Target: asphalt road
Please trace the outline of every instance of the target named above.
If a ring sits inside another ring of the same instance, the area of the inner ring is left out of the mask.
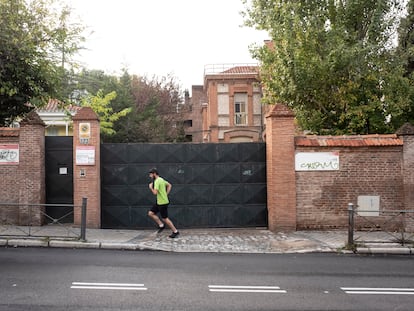
[[[412,256],[367,256],[327,254],[229,254],[175,253],[128,251],[25,248],[0,248],[0,310],[181,310],[377,310],[414,310],[414,260]]]

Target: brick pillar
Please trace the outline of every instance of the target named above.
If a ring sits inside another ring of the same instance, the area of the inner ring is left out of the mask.
[[[18,193],[18,200],[20,204],[28,203],[29,204],[45,204],[45,125],[36,112],[32,111],[20,122],[19,145],[19,155],[18,178],[16,181]],[[44,207],[29,207],[22,205],[19,209],[19,218],[18,223],[21,225],[42,225],[44,221],[44,217],[41,211],[44,211]]]
[[[397,135],[403,140],[403,168],[402,175],[403,173],[404,206],[404,210],[414,210],[414,126],[408,123],[406,123],[397,131]],[[407,219],[407,230],[414,233],[414,214],[411,213]]]
[[[266,127],[267,191],[268,225],[270,231],[292,231],[296,230],[296,189],[295,166],[295,148],[294,139],[295,133],[294,114],[290,109],[283,105],[277,104],[266,117]]]
[[[87,197],[87,215],[86,220],[88,228],[101,228],[101,206],[100,189],[101,185],[100,172],[100,126],[99,119],[95,112],[89,107],[82,107],[73,118],[73,150],[74,168],[73,172],[74,190],[74,202],[75,206],[74,221],[75,225],[80,225],[81,221],[81,209],[79,208],[82,204],[82,198]]]

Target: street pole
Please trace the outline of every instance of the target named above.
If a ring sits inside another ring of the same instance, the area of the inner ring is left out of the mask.
[[[349,203],[348,206],[348,229],[348,247],[353,248],[354,246],[354,207],[353,203]]]

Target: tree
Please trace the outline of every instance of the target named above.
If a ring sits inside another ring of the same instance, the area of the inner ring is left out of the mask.
[[[277,0],[252,0],[245,13],[246,25],[268,31],[271,38],[271,44],[252,48],[253,56],[261,62],[261,76],[264,92],[264,100],[268,103],[283,102],[294,110],[301,128],[318,134],[373,133],[381,133],[392,132],[401,125],[401,117],[408,109],[406,97],[410,94],[409,80],[403,76],[404,69],[400,57],[396,54],[391,42],[402,8],[398,0],[309,0],[299,1]]]
[[[170,76],[160,78],[154,77],[150,79],[146,77],[133,76],[131,89],[135,103],[134,107],[135,117],[131,123],[133,130],[134,137],[130,137],[132,141],[141,142],[172,142],[177,141],[179,134],[179,125],[182,120],[182,115],[179,108],[183,103],[182,93],[174,76]]]
[[[55,52],[64,40],[71,49],[65,49],[66,57],[77,50],[79,37],[71,36],[78,31],[65,23],[64,27],[59,21],[70,12],[66,7],[64,12],[60,15],[53,8],[54,0],[34,0],[30,1],[20,0],[0,0],[0,125],[9,125],[13,120],[45,102],[48,97],[56,95],[61,87],[60,81],[62,77],[59,68],[62,64],[62,58],[56,56]]]
[[[73,85],[72,96],[72,101],[80,103],[82,99],[98,92],[102,94],[117,93],[116,97],[110,99],[107,108],[112,108],[111,113],[117,113],[127,109],[131,112],[117,120],[114,120],[112,128],[115,132],[110,135],[107,133],[102,133],[101,137],[104,142],[122,143],[137,142],[172,142],[184,140],[182,120],[183,116],[183,110],[178,108],[183,106],[182,92],[174,76],[148,78],[148,77],[128,74],[128,69],[124,68],[120,77],[108,75],[100,70],[83,70],[76,78],[77,83]]]
[[[408,78],[410,82],[411,86],[414,86],[414,0],[409,0],[407,6],[407,13],[405,17],[401,21],[400,26],[398,30],[398,51],[399,55],[402,60],[404,71],[404,76]],[[407,108],[404,113],[401,117],[402,122],[407,122],[414,123],[414,91],[411,91],[410,95],[407,99]]]
[[[100,126],[101,134],[110,136],[115,134],[116,132],[113,128],[113,124],[117,121],[122,117],[124,117],[131,112],[131,108],[126,108],[122,110],[117,112],[113,112],[113,110],[110,106],[111,101],[116,98],[116,92],[112,92],[105,95],[103,94],[102,90],[97,92],[96,96],[87,96],[82,99],[82,106],[87,107],[91,107],[93,111],[97,114],[100,120]]]

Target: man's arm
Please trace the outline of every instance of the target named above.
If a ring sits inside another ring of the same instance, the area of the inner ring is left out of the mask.
[[[167,196],[169,194],[172,188],[172,186],[168,181],[167,183],[167,188],[166,186]]]
[[[153,195],[157,195],[158,191],[158,190],[153,188],[153,182],[149,183],[149,188],[153,194]]]

